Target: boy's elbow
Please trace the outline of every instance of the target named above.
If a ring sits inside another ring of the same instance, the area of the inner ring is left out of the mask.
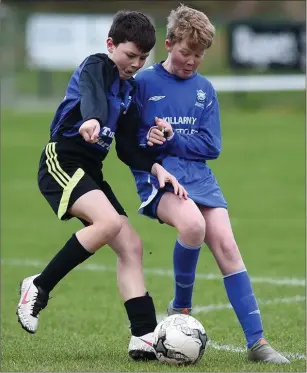
[[[117,142],[115,147],[117,156],[121,161],[127,165],[129,165],[128,158],[129,160],[129,157],[126,151],[125,152],[125,147],[120,144]]]
[[[215,155],[215,159],[218,158],[221,152],[221,149],[220,148],[216,148]]]
[[[213,152],[214,158],[212,159],[217,159],[219,156],[221,152],[221,139],[219,137],[215,137],[217,138],[214,138],[213,143]]]
[[[212,160],[217,159],[219,156],[221,151],[220,147],[213,147],[210,155]]]

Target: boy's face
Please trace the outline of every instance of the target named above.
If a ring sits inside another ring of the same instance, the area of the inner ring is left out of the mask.
[[[109,57],[116,64],[119,71],[120,77],[122,80],[126,80],[132,77],[145,63],[149,53],[144,53],[139,50],[133,42],[129,42],[121,43],[116,46],[114,44],[112,38],[107,38],[107,48],[109,53]]]
[[[189,48],[186,40],[173,44],[167,39],[165,43],[167,50],[168,50],[171,64],[171,69],[172,73],[181,78],[186,79],[192,76],[197,70],[203,58],[206,50],[202,47],[193,49]]]

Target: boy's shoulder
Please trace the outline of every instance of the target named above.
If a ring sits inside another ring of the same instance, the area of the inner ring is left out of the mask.
[[[197,84],[201,84],[202,86],[208,90],[214,90],[214,88],[210,80],[205,76],[199,73],[197,73],[197,77],[196,78]]]
[[[154,64],[141,71],[134,75],[134,77],[135,81],[140,82],[145,79],[155,78],[155,65],[157,64]]]
[[[201,98],[205,97],[209,97],[207,98],[212,99],[213,97],[217,97],[217,94],[215,89],[213,85],[209,79],[205,76],[198,73],[197,72],[197,76],[195,80],[196,86],[197,97]]]
[[[104,53],[98,53],[87,56],[82,62],[76,70],[77,74],[81,76],[85,71],[89,74],[96,79],[102,79],[107,89],[108,89],[113,82],[118,76],[118,70],[115,63]]]
[[[101,63],[104,65],[109,66],[107,65],[114,66],[114,62],[111,60],[109,58],[105,53],[95,53],[97,54],[92,54],[88,56],[81,62],[80,67],[84,66],[85,64],[92,63]]]

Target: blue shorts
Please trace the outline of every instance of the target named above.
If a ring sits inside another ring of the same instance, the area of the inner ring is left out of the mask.
[[[227,203],[223,195],[219,185],[214,175],[209,167],[205,164],[197,162],[191,162],[183,164],[177,163],[173,167],[166,163],[162,165],[175,176],[181,185],[184,186],[188,193],[189,198],[193,200],[197,205],[215,208],[221,207],[227,209]],[[157,207],[162,197],[165,192],[173,192],[173,188],[170,184],[166,184],[165,188],[161,189],[160,190],[157,178],[145,171],[131,170],[135,179],[138,193],[142,203],[139,209],[139,213],[153,219],[158,219],[157,214]]]

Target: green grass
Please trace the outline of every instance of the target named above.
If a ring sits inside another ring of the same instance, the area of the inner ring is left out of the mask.
[[[108,266],[109,271],[87,270],[86,263],[66,277],[53,292],[48,308],[42,312],[37,335],[28,335],[17,323],[15,308],[18,301],[18,284],[23,277],[39,272],[73,232],[82,226],[76,221],[59,222],[39,192],[36,183],[37,166],[41,150],[48,138],[48,129],[52,114],[26,114],[4,112],[2,116],[2,159],[1,169],[2,191],[1,247],[2,265],[2,307],[1,311],[2,343],[1,371],[97,371],[186,371],[188,368],[177,368],[155,363],[136,363],[128,359],[126,350],[129,339],[128,321],[117,288],[114,267],[117,258],[107,246],[89,260],[89,264]],[[264,106],[248,110],[222,105],[223,150],[220,158],[211,164],[228,201],[234,232],[251,276],[276,278],[291,277],[305,279],[305,111],[284,107]],[[139,202],[130,172],[116,157],[113,150],[105,163],[105,174],[129,214],[131,222],[143,239],[145,251],[144,267],[149,270],[155,268],[172,269],[172,248],[176,234],[174,230],[137,214]],[[279,350],[292,353],[306,354],[305,302],[262,304],[261,309],[267,338]],[[272,372],[289,371],[301,372],[306,370],[306,360],[295,359],[288,367],[248,363],[245,354],[209,348],[203,360],[189,371]],[[214,311],[195,315],[204,325],[211,340],[218,344],[244,348],[244,337],[232,310]],[[194,305],[205,305],[227,303],[222,281],[198,279],[195,286]],[[155,300],[157,312],[163,313],[173,293],[172,278],[148,273],[146,277],[148,287]],[[263,301],[279,298],[305,297],[304,286],[277,285],[257,282],[254,286],[255,294]],[[219,273],[216,264],[205,246],[200,257],[198,273]]]

